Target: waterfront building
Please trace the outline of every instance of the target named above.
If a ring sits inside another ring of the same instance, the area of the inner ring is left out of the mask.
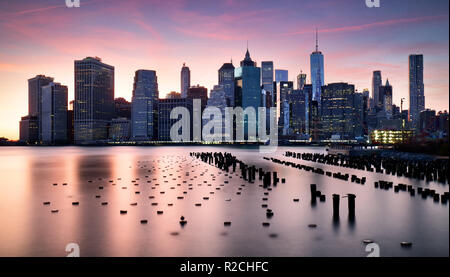
[[[75,70],[75,91],[74,114],[75,143],[80,144],[88,144],[106,140],[108,139],[108,126],[114,114],[114,67],[104,63],[97,57],[88,57],[82,60],[77,60],[74,62]]]
[[[316,41],[315,50],[310,56],[310,70],[311,82],[313,91],[312,100],[318,101],[319,106],[321,103],[321,90],[324,83],[324,57],[321,51],[318,50],[318,33],[316,29]]]
[[[50,144],[54,144],[67,143],[68,139],[67,113],[68,109],[68,90],[67,86],[62,85],[59,83],[54,83],[52,82],[47,85],[42,87],[42,96],[41,119],[41,138],[43,143]]]
[[[190,84],[190,71],[189,67],[186,66],[184,62],[181,71],[181,79],[180,77],[181,86],[180,91],[181,89],[181,96],[182,98],[186,98],[188,89],[191,85]]]
[[[410,104],[409,113],[409,121],[411,121],[412,128],[416,129],[418,128],[420,112],[425,109],[425,97],[424,93],[423,72],[423,55],[419,54],[414,54],[409,56],[409,106]]]
[[[218,108],[221,113],[221,118],[216,118],[214,117],[206,119],[202,119],[203,124],[202,125],[202,129],[208,122],[212,121],[221,126],[219,134],[214,134],[216,139],[222,141],[227,137],[225,126],[225,116],[226,112],[224,108],[229,107],[229,99],[226,95],[225,88],[221,85],[215,85],[213,89],[210,92],[210,96],[207,102],[206,110],[209,107],[214,108]]]
[[[362,105],[361,101],[357,101],[359,97],[355,97],[355,90],[353,85],[346,83],[332,83],[322,87],[321,110],[320,119],[321,117],[321,137],[324,139],[328,139],[332,137],[340,137],[340,139],[352,139],[362,136],[362,120],[360,112]],[[354,108],[357,107],[361,106],[361,108]]]
[[[372,95],[371,110],[372,108],[375,112],[375,113],[381,110],[382,108],[382,104],[380,100],[379,89],[380,86],[382,86],[382,82],[381,71],[373,71],[372,82]]]
[[[256,121],[252,122],[247,116],[244,116],[244,120],[243,124],[244,128],[244,139],[250,140],[254,140],[257,138],[248,138],[248,126],[258,126],[258,107],[260,107],[262,102],[261,99],[261,88],[260,84],[261,80],[260,74],[261,74],[260,68],[256,67],[256,62],[252,61],[249,51],[247,49],[245,57],[241,62],[239,67],[235,69],[235,103],[236,107],[240,107],[244,110],[249,107],[254,108],[256,113]]]
[[[157,138],[157,134],[158,106],[158,101],[159,95],[156,71],[150,70],[139,70],[135,72],[132,101],[132,116],[131,120],[132,136],[132,140],[141,141],[153,140]]]
[[[131,135],[131,124],[130,119],[125,117],[120,117],[122,118],[115,118],[111,120],[111,122],[109,132],[109,138],[111,141],[118,142],[124,142],[129,140]]]
[[[114,99],[115,110],[114,114],[114,118],[126,118],[131,119],[131,114],[132,104],[124,98],[123,97],[119,97]]]
[[[234,108],[235,104],[235,89],[234,74],[235,68],[232,62],[228,63],[224,63],[220,69],[218,71],[218,85],[222,85],[225,92],[225,96],[228,100],[229,106]]]
[[[182,126],[190,127],[190,140],[192,140],[193,134],[192,126],[193,110],[193,103],[192,99],[188,98],[177,98],[169,99],[159,99],[158,104],[158,141],[172,141],[170,136],[170,132],[172,125],[181,119],[171,119],[170,114],[173,109],[177,107],[182,107],[187,108],[190,114],[189,118],[185,117],[183,119]]]
[[[28,115],[23,117],[22,116],[20,123],[20,141],[23,142],[30,144],[34,144],[38,143],[39,139],[38,130],[39,132],[38,123],[38,117],[36,116],[32,116]]]
[[[36,116],[38,120],[37,122],[38,128],[38,141],[42,140],[42,111],[42,87],[47,85],[52,82],[53,82],[54,78],[43,75],[36,75],[35,77],[28,79],[28,116]]]

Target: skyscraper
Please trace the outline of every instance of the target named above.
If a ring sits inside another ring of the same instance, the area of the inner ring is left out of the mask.
[[[302,70],[298,76],[297,74],[297,89],[299,90],[303,90],[304,86],[306,83],[306,79],[307,75],[303,73],[302,74]]]
[[[381,105],[382,110],[386,113],[387,118],[389,119],[392,117],[393,113],[392,107],[393,103],[393,96],[392,87],[389,83],[388,79],[387,78],[385,86],[379,86],[379,101]]]
[[[102,140],[108,139],[108,125],[114,113],[114,67],[103,63],[99,57],[88,57],[82,60],[77,60],[74,62],[75,70],[75,91],[74,114],[75,143],[80,144],[87,144]]]
[[[193,114],[193,103],[192,99],[188,98],[168,98],[164,99],[159,99],[158,104],[158,137],[159,141],[173,141],[170,135],[170,131],[173,125],[181,119],[174,119],[170,118],[171,111],[177,107],[182,107],[187,108],[191,115]],[[183,117],[182,128],[190,128],[190,141],[193,137],[193,116],[188,117]]]
[[[324,84],[324,57],[321,51],[318,50],[318,33],[316,29],[316,43],[315,50],[310,56],[310,69],[312,89],[313,89],[312,94],[312,100],[316,100],[320,106],[321,100],[321,88]]]
[[[371,109],[375,110],[376,113],[382,109],[382,104],[380,100],[379,93],[379,88],[382,84],[382,82],[381,71],[373,71],[372,84],[372,96]]]
[[[232,63],[232,62],[228,63],[224,63],[220,69],[218,71],[218,84],[222,86],[225,93],[225,96],[228,100],[228,104],[230,107],[234,107],[235,101],[235,95],[234,72],[235,68]]]
[[[424,110],[425,108],[424,83],[423,85],[423,54],[414,54],[409,56],[409,102],[410,106],[409,113],[409,119],[411,122],[413,128],[416,129],[418,128],[419,118],[420,112]]]
[[[324,139],[328,139],[332,137],[339,137],[342,139],[353,139],[362,136],[362,128],[358,127],[362,124],[363,119],[360,112],[359,105],[362,110],[362,101],[355,101],[355,90],[353,85],[346,83],[332,83],[323,87],[321,103],[321,125],[322,130],[321,134]],[[358,104],[358,108],[354,107]]]
[[[274,107],[276,101],[274,91],[274,74],[273,61],[264,61],[262,62],[261,63],[261,69],[262,87],[265,91],[267,96],[270,100],[270,106]]]
[[[190,71],[189,67],[186,66],[184,62],[181,71],[181,96],[182,98],[186,98],[188,89],[190,86]]]
[[[210,107],[217,108],[221,111],[221,118],[217,118],[215,117],[207,119],[203,119],[202,122],[203,122],[202,127],[212,120],[216,124],[221,126],[220,133],[214,135],[215,139],[219,140],[223,140],[227,137],[226,133],[225,124],[225,109],[228,105],[228,101],[223,85],[215,85],[213,89],[210,92],[210,96],[207,102],[206,108]]]
[[[51,83],[42,87],[42,111],[41,115],[42,123],[42,142],[52,144],[65,143],[68,141],[67,124],[68,98],[68,90],[67,86],[64,86],[59,83]]]
[[[283,81],[286,82],[288,81],[288,70],[278,69],[276,69],[275,72],[275,81],[278,83]]]
[[[248,136],[248,126],[258,126],[258,108],[261,104],[261,91],[260,84],[261,80],[260,73],[261,75],[260,68],[256,67],[256,62],[252,62],[248,48],[244,60],[240,62],[240,67],[235,69],[235,103],[237,107],[242,107],[244,110],[248,107],[253,107],[256,112],[256,122],[250,122],[247,116],[244,119],[244,136]],[[248,140],[257,138],[247,138],[250,139]]]
[[[132,140],[152,140],[157,138],[157,132],[158,100],[159,96],[156,72],[152,70],[138,70],[135,72],[132,101],[132,118],[131,123],[132,127]]]
[[[290,98],[293,91],[293,82],[285,81],[281,81],[280,84],[280,111],[279,124],[280,134],[284,135],[288,135],[289,133],[290,125],[289,127],[290,119]]]
[[[42,87],[47,85],[55,80],[51,77],[48,77],[44,75],[38,75],[28,80],[28,105],[29,113],[28,111],[29,116],[36,116],[37,118],[38,140],[41,141],[42,139],[42,99]]]

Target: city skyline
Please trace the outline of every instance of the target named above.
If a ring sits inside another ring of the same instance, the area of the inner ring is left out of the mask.
[[[413,54],[424,54],[424,78],[426,107],[438,110],[448,110],[448,13],[438,13],[444,9],[448,10],[448,1],[438,1],[431,7],[427,7],[425,1],[416,3],[407,10],[402,10],[400,4],[377,10],[365,8],[363,1],[346,1],[362,12],[353,21],[343,20],[336,26],[336,11],[329,21],[321,22],[312,16],[302,23],[294,22],[296,18],[287,19],[282,29],[268,31],[267,35],[274,38],[276,48],[268,47],[263,42],[259,21],[269,13],[269,25],[274,25],[275,20],[286,7],[277,7],[264,2],[260,4],[229,1],[216,8],[199,4],[192,5],[187,1],[175,1],[175,5],[171,8],[159,2],[151,2],[158,11],[172,16],[152,23],[139,8],[148,8],[148,4],[138,1],[123,7],[117,1],[83,1],[78,11],[57,4],[61,1],[44,1],[40,4],[28,2],[29,9],[19,8],[12,3],[2,3],[2,16],[0,33],[5,39],[0,42],[0,71],[0,110],[1,116],[0,135],[16,140],[19,135],[18,122],[28,109],[27,80],[39,74],[53,77],[58,82],[69,87],[69,100],[74,99],[73,61],[88,56],[100,56],[104,62],[116,67],[115,97],[123,97],[131,101],[134,72],[140,68],[157,71],[161,97],[172,91],[180,91],[180,69],[184,61],[191,69],[191,84],[199,84],[210,90],[217,84],[217,70],[232,57],[237,68],[248,38],[252,59],[260,65],[262,61],[274,61],[273,69],[288,69],[290,81],[294,81],[301,70],[307,74],[307,83],[310,83],[309,56],[314,49],[315,27],[320,31],[320,49],[325,57],[325,84],[337,82],[348,82],[361,92],[366,88],[371,88],[372,71],[380,70],[384,80],[388,79],[393,88],[393,103],[398,105],[401,98],[409,98],[408,55]],[[220,10],[214,30],[204,29],[179,30],[161,26],[165,22],[180,24],[173,15],[183,13],[190,13],[190,20],[185,27],[199,25],[202,20],[213,22]],[[114,24],[105,28],[107,22],[98,23],[94,15],[112,13],[121,23],[128,22],[127,30]],[[45,16],[53,12],[63,23],[61,27],[55,26]],[[322,5],[336,5],[328,0],[317,3],[303,3],[306,10]],[[67,35],[65,43],[55,44],[50,33]],[[128,44],[112,43],[109,39],[121,34]],[[63,32],[60,28],[69,26],[81,18],[88,20],[74,28],[69,28]],[[92,20],[97,26],[86,35],[81,32]],[[248,24],[241,30],[233,29],[236,21]],[[246,28],[255,28],[254,35],[245,34]],[[43,27],[40,37],[36,36],[32,31]],[[348,12],[347,8],[336,6],[337,11]],[[146,36],[150,35],[151,39],[139,39],[138,34]],[[365,44],[374,44],[381,47],[365,48]],[[179,31],[182,35],[179,39],[172,36]],[[138,17],[127,16],[125,12],[132,12]],[[369,37],[375,33],[381,36],[376,39]],[[404,110],[409,106],[408,99],[404,104]],[[33,50],[28,49],[30,44],[36,45]],[[287,6],[294,6],[298,3],[291,3]],[[99,37],[92,37],[94,31]],[[241,12],[233,14],[236,9]],[[413,30],[417,35],[411,36]]]

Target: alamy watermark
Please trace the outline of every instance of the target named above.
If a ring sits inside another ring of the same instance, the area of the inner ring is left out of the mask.
[[[379,8],[380,6],[380,0],[365,0],[365,3],[368,8],[372,8],[374,7]]]
[[[66,7],[70,8],[77,7],[77,8],[80,7],[80,0],[65,0]]]
[[[66,257],[80,257],[80,248],[78,244],[76,243],[68,243],[65,248],[65,251],[69,253],[68,254]]]
[[[181,106],[172,109],[170,115],[170,119],[178,121],[171,126],[170,133],[170,139],[174,142],[202,142],[206,143],[225,142],[229,143],[236,142],[254,142],[264,144],[259,146],[260,153],[272,153],[276,151],[278,144],[278,129],[276,108],[272,108],[258,107],[257,110],[251,106],[245,108],[239,107],[226,107],[222,109],[212,106],[208,106],[201,115],[201,99],[193,99],[193,113],[192,117],[189,109]],[[191,134],[191,118],[192,120],[192,137]],[[269,124],[269,130],[266,129]]]

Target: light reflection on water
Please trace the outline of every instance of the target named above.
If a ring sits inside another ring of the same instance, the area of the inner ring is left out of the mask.
[[[373,181],[383,180],[433,188],[441,194],[448,190],[448,186],[338,167],[323,165],[281,156],[287,150],[299,152],[324,152],[323,148],[293,147],[280,147],[278,152],[267,156],[323,168],[335,172],[348,173],[368,177],[365,186],[283,166],[264,160],[257,150],[226,147],[174,147],[8,147],[0,148],[0,243],[0,256],[66,256],[65,245],[71,242],[79,243],[81,256],[365,256],[363,239],[371,239],[380,245],[381,256],[449,256],[449,210],[447,205],[436,204],[430,199],[423,200],[420,196],[412,197],[405,193],[373,189]],[[233,175],[231,179],[213,167],[189,157],[189,151],[227,151],[249,164],[254,164],[267,170],[277,170],[279,178],[286,178],[286,184],[280,184],[266,195],[258,183],[250,184]],[[341,198],[339,221],[332,221],[332,193],[356,193],[356,220],[350,222],[347,217],[347,198]],[[310,183],[315,183],[327,199],[312,206],[310,200]],[[276,213],[272,219],[266,219],[264,202]],[[409,249],[400,248],[400,241],[413,241],[413,247]],[[178,222],[182,214],[189,222],[182,228]],[[224,227],[224,221],[232,221],[231,227]],[[120,215],[119,210],[128,210],[127,215]],[[140,219],[148,219],[148,224],[140,224]],[[263,227],[261,222],[270,222],[270,227]],[[51,206],[43,206],[44,201],[51,201]],[[72,201],[80,201],[80,206],[73,206]],[[317,228],[308,228],[310,223],[317,224]],[[162,215],[156,215],[157,210],[165,211]],[[59,213],[51,213],[51,209],[58,209]],[[293,198],[300,198],[300,202],[293,202]],[[242,195],[236,194],[241,186]],[[201,203],[202,207],[196,207],[194,203]],[[108,201],[105,207],[99,203]],[[135,201],[138,206],[130,206]],[[269,234],[277,234],[274,239]]]

